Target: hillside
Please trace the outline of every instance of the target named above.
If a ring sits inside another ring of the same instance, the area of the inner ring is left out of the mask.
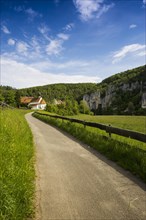
[[[39,95],[40,95],[47,101],[45,102],[50,102],[54,100],[54,99],[63,100],[69,99],[71,100],[75,100],[79,101],[82,100],[84,94],[94,92],[97,90],[97,84],[93,83],[84,83],[70,84],[66,84],[60,83],[62,84],[54,84],[42,86],[35,87],[24,89],[20,89],[19,91],[21,95],[33,96],[35,97]]]
[[[95,93],[85,94],[83,98],[88,104],[93,111],[97,114],[145,114],[146,104],[146,66],[143,66],[117,74],[114,75],[104,80],[99,84],[97,85],[98,89]]]
[[[83,99],[87,102],[91,110],[98,114],[126,114],[128,111],[128,107],[135,114],[144,114],[144,110],[141,108],[142,104],[142,98],[145,103],[146,83],[146,66],[141,66],[134,69],[125,71],[126,72],[118,73],[105,79],[100,83],[97,84],[93,83],[89,83],[63,84],[65,83],[40,86],[34,87],[21,89],[17,90],[8,86],[1,86],[0,100],[5,100],[9,104],[16,105],[18,104],[18,100],[20,96],[30,96],[37,97],[40,95],[45,99],[47,103],[51,103],[55,99],[60,100],[64,100],[68,99],[71,100],[75,100],[79,102]]]

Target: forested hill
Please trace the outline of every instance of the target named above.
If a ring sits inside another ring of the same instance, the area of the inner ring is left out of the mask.
[[[146,64],[145,66],[141,66],[137,68],[120,73],[114,75],[108,78],[104,79],[101,83],[97,84],[93,83],[89,83],[63,84],[65,83],[59,84],[54,84],[42,86],[20,89],[18,90],[8,86],[1,86],[0,89],[0,101],[3,100],[9,104],[13,104],[18,101],[19,96],[30,96],[37,97],[40,95],[47,101],[45,102],[50,102],[55,99],[60,100],[58,99],[64,100],[68,99],[72,100],[76,100],[79,101],[83,99],[84,94],[90,94],[99,91],[104,93],[109,85],[118,87],[120,85],[126,83],[124,84],[135,82],[141,82],[146,83]]]
[[[22,96],[24,95],[27,96],[32,96],[36,97],[36,96],[40,95],[48,102],[50,102],[55,99],[62,100],[71,99],[79,101],[82,100],[84,94],[94,92],[97,90],[97,84],[93,83],[85,83],[69,84],[65,84],[61,83],[59,84],[50,84],[52,85],[39,86],[25,89],[21,89],[19,90]]]
[[[146,82],[146,65],[145,65],[143,66],[142,66],[129,70],[119,73],[116,74],[103,80],[101,84],[108,83],[106,84],[112,83],[113,85],[121,83],[130,83],[134,82],[139,81],[139,82],[144,81]]]
[[[32,96],[36,97],[36,96],[40,95],[48,102],[49,102],[54,99],[62,99],[60,100],[69,99],[74,99],[78,101],[82,100],[84,94],[89,94],[97,91],[97,90],[106,88],[109,84],[117,86],[121,84],[125,84],[134,82],[138,81],[139,82],[146,82],[146,65],[142,66],[116,74],[103,80],[102,82],[98,84],[92,83],[87,83],[67,84],[56,84],[41,86],[34,87],[30,88],[22,89],[19,90],[21,94],[21,95],[28,96]]]

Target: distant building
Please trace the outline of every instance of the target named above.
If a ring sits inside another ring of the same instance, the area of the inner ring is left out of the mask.
[[[27,107],[32,109],[35,110],[44,110],[46,107],[46,103],[44,99],[40,96],[38,98],[30,97],[21,97],[20,100],[20,104],[24,106],[28,106]]]
[[[65,102],[61,100],[54,99],[53,103],[54,105],[58,105],[65,104]]]

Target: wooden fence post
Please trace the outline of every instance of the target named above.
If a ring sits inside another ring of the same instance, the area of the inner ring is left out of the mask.
[[[111,126],[109,123],[108,131],[110,139],[111,137],[111,128],[110,130]]]

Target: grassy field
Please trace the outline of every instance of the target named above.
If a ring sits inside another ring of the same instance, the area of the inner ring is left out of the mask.
[[[114,127],[117,127],[125,129],[137,131],[142,133],[146,133],[146,116],[93,116],[82,114],[75,116],[72,117],[75,118],[82,120],[94,122],[105,124],[109,124]]]
[[[124,168],[130,171],[134,174],[138,176],[146,182],[146,144],[138,141],[132,140],[128,140],[129,142],[126,141],[127,138],[121,141],[122,137],[117,138],[112,135],[112,138],[109,138],[107,134],[99,129],[88,127],[88,125],[85,129],[84,126],[80,124],[76,123],[72,123],[68,121],[65,120],[52,118],[47,116],[39,115],[35,112],[34,116],[41,120],[45,122],[56,126],[65,131],[69,133],[89,146],[94,148],[98,151]]]
[[[0,125],[0,156],[1,154],[0,163],[0,220],[20,220],[27,219],[33,215],[34,209],[33,205],[34,193],[34,180],[35,176],[34,167],[34,154],[33,141],[32,134],[28,125],[24,117],[26,111],[18,110],[8,110],[0,110],[0,120],[1,118]]]
[[[139,132],[146,134],[146,116],[93,116],[81,114],[77,116],[72,117],[78,119],[88,121],[95,122],[103,124],[109,125],[109,124],[114,127],[117,127],[129,130],[131,130]],[[146,143],[141,142],[133,139],[127,138],[113,134],[112,133],[112,138],[122,143],[125,143],[131,146],[142,149],[146,151]],[[108,136],[108,134],[104,131],[102,131],[98,129],[98,133],[101,135]],[[95,130],[95,129],[93,128],[89,128],[89,130]]]
[[[94,116],[82,114],[78,115],[72,116],[67,116],[70,118],[74,118],[87,121],[95,122],[103,124],[109,125],[109,124],[114,127],[117,127],[129,130],[131,130],[139,132],[146,134],[146,116]],[[118,135],[112,134],[112,139],[114,139],[122,143],[127,144],[134,147],[139,148],[146,151],[146,143],[142,142],[132,139],[124,137]],[[96,128],[88,127],[86,129],[95,133],[98,133],[98,135],[109,137],[107,132]],[[38,111],[39,113],[44,114],[48,114],[52,115],[54,114],[44,111]]]

